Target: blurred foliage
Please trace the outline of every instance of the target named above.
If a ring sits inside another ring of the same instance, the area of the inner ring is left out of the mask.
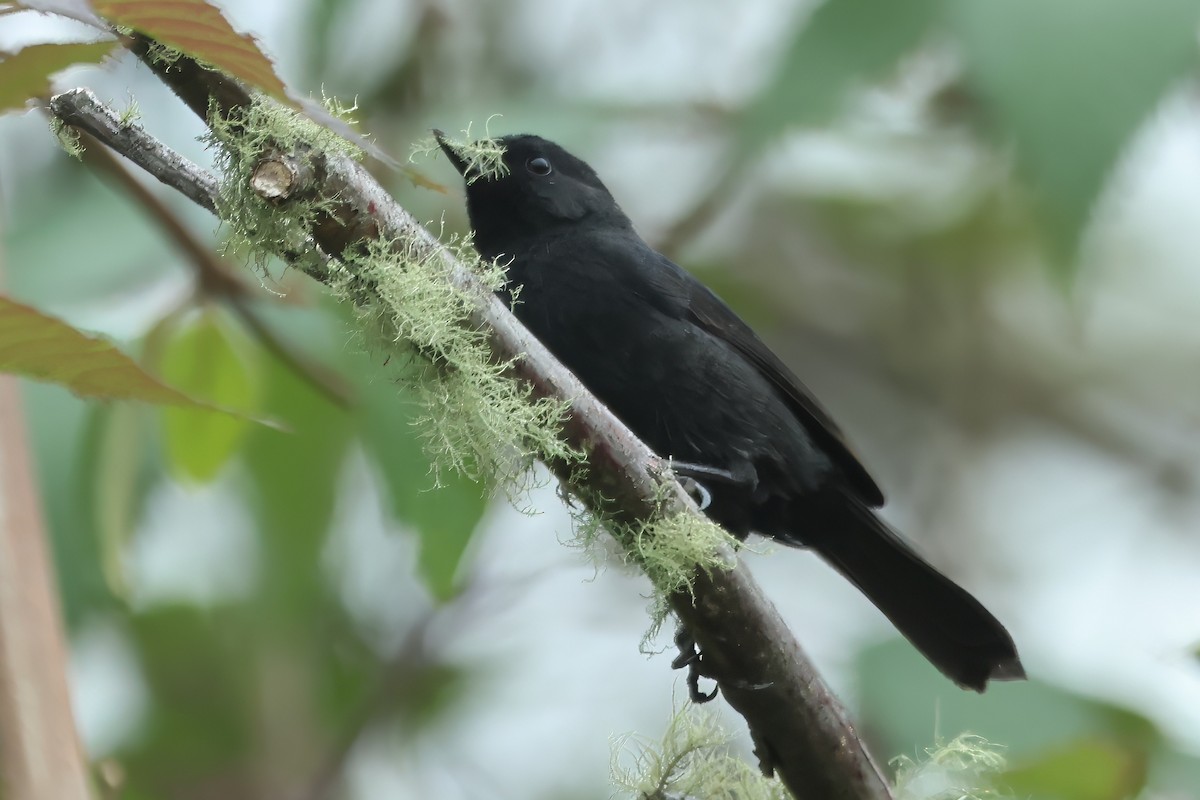
[[[1018,797],[1045,800],[1125,800],[1138,797],[1149,787],[1200,787],[1200,757],[1182,755],[1157,729],[1152,722],[1136,712],[1039,682],[993,685],[982,696],[956,690],[902,642],[892,642],[867,649],[859,658],[859,679],[865,716],[861,724],[878,752],[917,753],[929,742],[968,732],[1003,746],[1009,767],[997,777],[997,785]]]
[[[149,403],[184,407],[193,415],[193,421],[222,415],[215,408],[159,381],[146,372],[109,342],[83,334],[61,321],[0,295],[0,370],[28,377],[58,383],[83,396],[99,400],[138,400]],[[182,367],[172,364],[172,371],[179,368],[182,377],[187,377],[188,361],[185,357]]]
[[[749,154],[756,154],[782,134],[798,125],[826,123],[840,110],[849,92],[881,78],[894,68],[899,59],[913,51],[921,42],[942,11],[943,0],[916,0],[906,3],[879,4],[868,0],[831,0],[820,5],[802,27],[770,82],[759,94],[741,119],[744,147]]]
[[[440,601],[450,600],[455,594],[458,583],[460,562],[486,506],[486,495],[482,487],[455,473],[443,473],[435,480],[423,451],[415,423],[420,409],[415,398],[406,397],[385,377],[359,381],[359,396],[361,400],[360,435],[368,452],[380,467],[395,517],[413,527],[420,540],[420,571],[433,595]],[[361,365],[353,374],[365,376],[372,374]]]
[[[356,403],[346,410],[219,309],[140,210],[61,156],[9,195],[5,282],[41,322],[46,308],[81,329],[104,330],[188,396],[279,421],[279,428],[254,425],[241,418],[117,403],[92,407],[57,386],[28,385],[28,409],[68,623],[75,632],[104,619],[121,631],[150,702],[132,732],[99,753],[124,767],[116,795],[124,798],[289,796],[310,789],[331,797],[356,743],[383,729],[402,732],[391,753],[486,700],[484,676],[428,632],[434,620],[450,618],[480,590],[472,547],[489,502],[481,488],[453,475],[435,481],[414,423],[420,411],[354,337],[352,320],[278,265],[250,304],[271,330],[353,385]],[[678,250],[755,324],[774,324],[823,299],[805,281],[857,279],[874,267],[901,288],[907,279],[961,306],[974,331],[976,294],[989,277],[1029,258],[1068,279],[1093,208],[1130,141],[1168,93],[1194,71],[1197,0],[1010,2],[829,0],[813,9],[797,8],[798,28],[776,19],[778,58],[751,92],[732,98],[701,90],[666,101],[588,92],[590,48],[574,45],[560,62],[537,61],[528,37],[543,30],[504,3],[461,8],[415,1],[384,20],[360,3],[317,0],[288,7],[306,92],[330,83],[340,94],[360,94],[364,129],[398,153],[435,121],[450,129],[500,110],[581,152],[607,135],[624,143],[633,124],[671,147],[704,141],[704,179],[723,156],[733,177],[693,205],[718,222],[712,247],[699,223]],[[951,686],[900,642],[862,655],[862,724],[880,754],[919,753],[933,740],[972,731],[1008,748],[1007,782],[1017,796],[1050,800],[1108,800],[1200,786],[1200,767],[1138,714],[1040,683],[997,686],[980,698]],[[249,543],[222,549],[222,572],[249,574],[248,586],[205,596],[148,592],[139,553],[165,535],[177,572],[211,572],[194,537],[219,540],[217,527],[237,528],[241,514]],[[367,506],[416,553],[364,602],[368,581],[339,573],[338,548],[356,546],[349,507]],[[799,138],[836,136],[844,158],[882,153],[915,168],[916,178],[889,184],[890,162],[867,162],[868,187],[794,177],[786,156]],[[18,108],[67,64],[99,59],[109,46],[54,45],[0,62],[1,107]],[[388,175],[417,217],[463,223],[461,204]],[[894,125],[873,105],[883,95],[913,108],[912,120]],[[951,161],[947,190],[933,200],[913,188]],[[106,345],[99,351],[66,347],[89,368],[121,352]],[[69,357],[41,357],[48,376],[69,384]],[[925,88],[911,89],[931,62],[944,68]],[[652,208],[655,171],[638,174]],[[62,345],[78,332],[67,327],[51,336]],[[14,301],[0,300],[0,315],[13,320]],[[192,28],[187,16],[168,21],[184,34]],[[145,380],[140,371],[120,380],[123,387]],[[333,32],[355,32],[350,49]],[[275,69],[251,53],[254,70]],[[800,259],[789,236],[805,239]],[[630,648],[641,630],[630,622]]]
[[[205,398],[221,407],[253,413],[256,398],[255,373],[245,354],[250,345],[213,309],[202,309],[199,314],[183,320],[165,319],[168,341],[156,349],[159,362],[159,371],[168,382],[193,395]],[[167,408],[162,411],[167,462],[178,479],[203,483],[211,481],[236,452],[248,423],[247,419],[208,413],[186,408]],[[149,338],[158,336],[158,329],[150,331]]]
[[[1039,208],[1048,216],[1046,230],[1057,246],[1059,262],[1069,261],[1098,194],[1135,131],[1161,102],[1167,91],[1194,74],[1200,2],[1193,0],[1154,0],[1140,4],[1126,0],[1014,0],[1000,4],[967,2],[949,3],[950,25],[963,52],[967,86],[978,95],[983,120],[994,133],[1013,142],[1020,165],[1039,193]]]
[[[971,99],[970,118],[999,143],[1012,145],[1019,165],[1038,195],[1038,210],[1044,213],[1043,229],[1053,246],[1052,263],[1063,269],[1075,264],[1076,249],[1097,198],[1131,137],[1172,88],[1194,74],[1200,3],[1195,0],[1158,0],[1140,4],[1125,0],[1073,0],[1049,3],[1032,0],[999,3],[926,0],[881,6],[864,0],[826,0],[801,27],[779,69],[742,118],[744,147],[754,155],[782,132],[799,124],[827,123],[842,106],[849,90],[883,77],[923,42],[947,34],[962,63],[964,93]]]

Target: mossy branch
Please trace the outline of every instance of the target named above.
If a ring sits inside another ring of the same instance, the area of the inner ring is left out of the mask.
[[[501,414],[461,427],[462,417],[450,417],[448,452],[473,453],[472,463],[480,472],[495,469],[509,454],[486,447],[492,426],[517,418],[516,464],[542,458],[568,489],[598,516],[625,530],[643,530],[648,520],[664,520],[667,527],[707,524],[662,462],[582,386],[521,324],[496,295],[486,267],[447,247],[402,209],[343,147],[308,136],[262,139],[254,115],[265,108],[226,78],[184,59],[168,64],[146,61],[210,126],[240,178],[213,191],[211,179],[192,173],[190,185],[205,187],[189,196],[227,218],[259,209],[235,225],[304,270],[359,307],[381,339],[400,338],[410,343],[416,358],[438,373],[429,384],[448,399],[457,397],[449,381],[465,381],[470,370],[494,369],[515,394],[480,394],[466,404],[472,408],[496,402]],[[794,796],[841,800],[886,800],[891,793],[835,696],[827,688],[780,617],[731,550],[719,544],[704,558],[733,568],[694,569],[683,587],[671,586],[670,605],[703,650],[706,670],[748,723],[764,771],[775,770]],[[146,143],[132,144],[128,125],[124,136],[106,136],[105,115],[117,116],[78,90],[54,98],[50,109],[63,121],[86,130],[137,164],[146,164]],[[431,337],[403,310],[429,292],[439,294],[429,276],[454,292],[445,302],[461,313],[458,334],[441,328]],[[155,174],[170,185],[188,184],[168,166]],[[172,165],[166,146],[154,143],[155,163]],[[397,275],[420,265],[426,276]],[[495,385],[485,376],[472,387]],[[580,469],[580,454],[586,453],[586,470]],[[244,192],[258,195],[251,206]],[[552,442],[544,436],[558,427]]]

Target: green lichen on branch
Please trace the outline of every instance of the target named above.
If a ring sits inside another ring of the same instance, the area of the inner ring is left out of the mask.
[[[622,736],[613,741],[612,772],[613,782],[635,800],[666,800],[670,798],[705,798],[709,800],[788,800],[789,795],[779,781],[767,778],[757,769],[728,752],[731,736],[722,729],[712,714],[690,705],[676,711],[661,741],[657,742],[635,735]]]
[[[360,318],[363,343],[395,368],[397,381],[422,400],[425,412],[417,424],[424,435],[435,475],[449,468],[518,495],[529,483],[534,461],[582,461],[558,434],[567,404],[533,397],[529,388],[508,376],[511,363],[493,359],[487,333],[470,323],[474,310],[505,282],[504,270],[496,264],[484,263],[461,241],[437,248],[415,230],[390,239],[362,240],[332,259],[315,259],[314,227],[337,206],[337,199],[293,199],[279,206],[264,201],[251,187],[248,177],[267,154],[281,154],[312,166],[329,154],[358,158],[362,152],[338,135],[271,101],[261,100],[227,120],[211,114],[209,143],[215,147],[223,177],[218,210],[231,229],[230,246],[249,252],[263,270],[272,256],[281,256],[323,281],[339,299],[353,304]],[[480,281],[478,294],[460,289],[450,277],[456,264],[468,267]]]
[[[613,740],[612,769],[613,782],[633,800],[667,800],[671,798],[702,798],[718,800],[784,800],[790,796],[778,781],[763,777],[760,772],[728,751],[732,736],[724,732],[713,715],[689,705],[676,711],[660,743],[631,733]],[[1014,800],[1013,796],[989,786],[1007,765],[999,747],[974,734],[964,734],[947,743],[928,749],[922,759],[901,756],[891,761],[896,770],[893,792],[897,800]]]
[[[482,179],[491,180],[505,176],[509,169],[503,158],[505,150],[502,142],[487,133],[485,124],[485,136],[479,139],[472,139],[469,125],[462,132],[464,137],[462,141],[443,137],[443,139],[463,161],[465,165],[463,172],[466,182],[470,184]],[[441,153],[441,148],[436,138],[432,136],[419,140],[413,146],[409,161]]]
[[[182,51],[148,37],[148,45],[145,58],[148,62],[165,68],[172,68],[184,57],[190,58],[200,65],[210,69],[214,67],[193,56],[189,56]],[[121,26],[117,30],[123,36],[129,36],[134,33],[134,29]]]
[[[504,269],[495,264],[482,262],[461,242],[449,241],[446,250],[428,248],[423,241],[374,241],[343,258],[344,267],[333,275],[332,290],[344,298],[353,297],[362,283],[372,286],[371,302],[358,304],[367,341],[406,361],[402,377],[422,402],[426,412],[418,421],[435,470],[450,469],[487,483],[515,489],[521,495],[531,479],[534,460],[576,462],[583,458],[558,435],[568,404],[532,396],[530,389],[506,375],[512,364],[492,358],[487,333],[467,323],[473,310],[505,282]],[[475,297],[454,286],[449,274],[453,263],[472,265],[483,293]]]
[[[976,735],[962,734],[948,743],[928,749],[924,757],[918,760],[903,756],[893,759],[891,763],[896,768],[895,793],[897,800],[1011,800],[1012,796],[1002,792],[989,785],[1007,766],[999,747]]]
[[[283,206],[269,204],[254,191],[249,179],[257,165],[268,155],[285,154],[311,166],[312,160],[326,153],[361,159],[362,151],[344,138],[298,113],[272,101],[261,98],[225,118],[210,109],[208,131],[202,139],[215,151],[215,165],[222,176],[217,211],[230,230],[226,248],[236,252],[248,252],[262,271],[274,255],[294,261],[314,252],[313,229],[316,221],[335,207],[335,200],[294,199]]]
[[[690,511],[660,512],[649,519],[628,524],[604,519],[587,510],[586,507],[602,507],[602,503],[573,504],[574,535],[569,543],[584,550],[599,567],[610,561],[611,549],[604,546],[600,537],[601,530],[609,532],[620,548],[617,558],[622,565],[637,567],[649,577],[654,589],[648,609],[651,623],[641,642],[642,652],[654,653],[654,643],[671,610],[670,598],[678,593],[692,594],[696,578],[700,574],[734,567],[734,554],[741,543],[716,522]],[[659,487],[658,508],[664,509],[671,487],[663,474]]]
[[[50,129],[56,140],[67,155],[78,160],[82,160],[83,152],[80,132],[75,128],[65,123],[58,116],[51,116],[49,122]]]

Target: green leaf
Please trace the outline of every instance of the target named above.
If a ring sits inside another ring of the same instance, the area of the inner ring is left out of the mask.
[[[112,41],[98,43],[50,44],[40,44],[28,46],[15,53],[0,52],[0,113],[24,108],[30,99],[48,95],[52,92],[51,77],[73,65],[83,63],[98,63],[118,46]]]
[[[743,149],[752,154],[791,125],[823,123],[835,114],[847,91],[861,83],[882,77],[904,55],[918,46],[942,11],[943,0],[907,0],[903,2],[879,2],[875,0],[827,0],[814,11],[793,41],[777,73],[743,117]]]
[[[1124,800],[1138,796],[1147,783],[1147,756],[1143,750],[1099,739],[1082,739],[1064,747],[1054,749],[1026,764],[1003,772],[999,780],[1018,796],[1032,796],[1044,800]]]
[[[156,405],[176,406],[238,416],[235,412],[201,401],[158,380],[106,340],[85,334],[62,321],[44,314],[31,307],[0,296],[0,372],[11,372],[25,377],[57,383],[84,397],[103,400],[136,400]]]
[[[1063,256],[1073,253],[1100,190],[1129,139],[1175,83],[1193,71],[1196,61],[1196,30],[1200,12],[1199,0],[1054,0],[1011,0],[988,2],[976,1],[951,3],[949,18],[960,40],[971,92],[985,104],[985,115],[997,137],[1015,144],[1018,163],[1039,196],[1050,240]]]
[[[321,548],[325,541],[351,430],[349,416],[273,357],[263,357],[264,408],[288,425],[287,432],[261,427],[254,428],[243,449],[243,457],[253,477],[255,490],[252,494],[266,551],[264,561],[267,566],[264,590],[269,608],[265,609],[279,625],[292,624],[310,626],[327,592],[319,568]]]
[[[161,372],[166,379],[190,394],[207,398],[217,405],[247,412],[255,411],[257,393],[244,342],[237,340],[221,316],[207,309],[199,315],[187,320],[176,329],[161,353]],[[172,471],[182,479],[203,483],[211,481],[236,451],[247,427],[247,419],[184,408],[166,408],[163,413],[165,448]]]

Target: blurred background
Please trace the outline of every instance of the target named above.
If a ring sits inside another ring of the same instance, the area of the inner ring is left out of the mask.
[[[809,554],[759,544],[745,558],[883,759],[912,756],[968,730],[1004,746],[1015,796],[1091,800],[1200,797],[1200,120],[1195,73],[1197,2],[870,3],[858,0],[659,1],[263,0],[220,4],[236,28],[255,34],[291,87],[357,101],[360,128],[401,162],[430,128],[546,135],[593,164],[645,237],[702,278],[752,323],[833,412],[890,498],[886,516],[1008,625],[1032,679],[969,696],[935,673],[854,589]],[[524,514],[462,479],[437,489],[412,422],[420,413],[355,337],[352,316],[281,265],[259,276],[227,257],[250,287],[243,314],[211,295],[141,200],[60,151],[41,113],[0,117],[1,261],[8,295],[110,338],[172,382],[205,397],[285,421],[291,432],[142,406],[87,404],[58,387],[26,382],[25,398],[69,631],[73,700],[86,748],[116,798],[609,798],[610,737],[634,731],[657,738],[687,692],[667,653],[641,654],[649,583],[567,546],[572,525],[547,479]],[[70,69],[56,85],[89,87],[196,162],[210,164],[199,121],[128,55],[102,68]],[[412,165],[447,191],[421,189],[381,164],[374,169],[417,218],[465,230],[461,183],[442,157]],[[73,24],[21,13],[0,18],[0,48],[87,35]],[[215,250],[227,232],[181,197],[146,181],[157,202]],[[301,374],[281,361],[272,339],[321,368]],[[724,709],[736,750],[750,753],[742,722]],[[330,400],[331,385],[354,395],[349,409]]]

